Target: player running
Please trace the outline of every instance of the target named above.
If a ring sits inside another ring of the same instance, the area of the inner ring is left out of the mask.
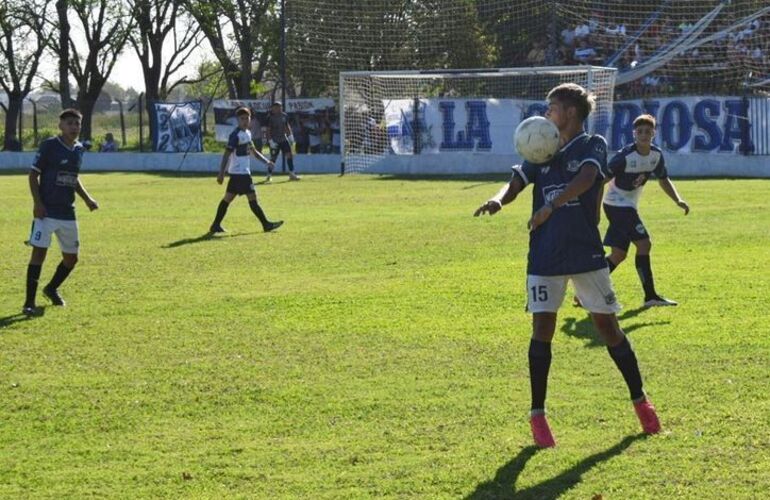
[[[542,165],[525,164],[515,167],[511,180],[499,193],[476,210],[474,216],[497,213],[505,205],[513,201],[526,185],[533,184],[533,214],[528,224],[530,231],[527,277],[527,310],[533,314],[533,331],[528,354],[532,397],[530,419],[531,428],[536,446],[551,447],[556,445],[545,415],[545,403],[551,358],[551,344],[555,331],[557,312],[564,298],[567,282],[571,280],[582,303],[590,312],[596,329],[607,345],[608,352],[627,384],[635,411],[645,433],[652,434],[659,432],[660,426],[655,409],[644,393],[642,379],[634,351],[615,317],[620,308],[611,284],[597,223],[599,194],[606,168],[606,142],[600,135],[589,136],[583,130],[583,123],[594,108],[594,98],[583,88],[571,82],[553,88],[547,96],[549,107],[546,115],[560,130],[562,148],[549,163]]]
[[[295,181],[301,180],[299,176],[295,174],[292,150],[292,145],[294,141],[287,114],[283,112],[281,103],[276,101],[271,107],[271,111],[268,118],[267,135],[268,142],[270,149],[271,160],[273,164],[268,166],[268,173],[266,179],[266,183],[271,181],[274,164],[278,157],[281,152],[283,153],[289,168],[289,176],[290,180]]]
[[[653,116],[646,114],[634,119],[634,143],[625,147],[609,161],[608,169],[611,178],[602,204],[609,223],[603,245],[611,247],[611,254],[607,259],[610,273],[626,259],[630,243],[636,245],[635,265],[645,294],[643,307],[668,306],[676,306],[677,302],[660,296],[655,289],[650,258],[651,242],[650,237],[638,214],[638,203],[644,186],[650,177],[654,175],[663,191],[683,210],[685,215],[689,214],[690,207],[680,196],[668,176],[662,151],[651,143],[655,135],[656,121]]]
[[[249,107],[240,107],[235,112],[239,124],[230,135],[223,155],[217,180],[219,184],[223,183],[226,169],[230,176],[223,199],[219,203],[214,221],[210,227],[210,233],[219,233],[226,232],[221,223],[227,212],[230,203],[239,195],[246,195],[251,209],[262,225],[264,232],[273,231],[282,225],[283,221],[272,222],[268,220],[257,200],[256,192],[250,170],[250,157],[252,156],[268,165],[269,169],[275,164],[263,156],[254,146],[249,128],[251,113]]]
[[[26,298],[22,311],[27,316],[37,316],[42,312],[36,305],[36,294],[41,270],[51,243],[52,234],[56,235],[62,254],[62,259],[49,283],[43,289],[43,293],[56,306],[65,306],[65,302],[58,290],[77,264],[80,243],[74,203],[76,194],[82,198],[89,210],[97,210],[98,204],[85,189],[78,176],[81,167],[84,147],[78,140],[82,116],[80,112],[70,108],[62,111],[59,116],[60,135],[43,141],[33,162],[29,176],[29,184],[34,205],[32,230],[28,243],[33,247],[27,270],[26,287]]]

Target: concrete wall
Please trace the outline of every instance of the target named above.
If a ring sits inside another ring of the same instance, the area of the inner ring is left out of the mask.
[[[498,173],[507,173],[517,160],[515,156],[478,153],[451,153],[417,156],[394,156],[383,157],[366,170],[371,173],[398,175],[436,175]],[[158,171],[213,172],[218,170],[221,154],[211,153],[192,153],[187,155],[171,153],[87,153],[84,158],[83,171]],[[745,156],[734,154],[675,154],[667,153],[666,160],[671,175],[677,177],[757,177],[770,178],[770,156]],[[295,167],[299,173],[340,173],[340,155],[295,155]],[[28,169],[36,153],[28,152],[18,153],[0,152],[0,170]],[[253,172],[263,172],[265,167],[252,159]]]

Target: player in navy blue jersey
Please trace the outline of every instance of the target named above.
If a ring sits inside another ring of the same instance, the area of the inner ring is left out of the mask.
[[[268,165],[268,169],[273,167],[273,162],[264,157],[254,146],[249,128],[251,113],[250,109],[246,107],[241,107],[236,110],[238,125],[230,135],[223,155],[217,180],[219,184],[223,184],[226,169],[230,176],[223,199],[219,203],[214,221],[210,227],[210,233],[220,233],[226,230],[220,225],[227,212],[230,203],[239,195],[246,195],[251,209],[262,225],[264,232],[273,231],[282,225],[283,221],[272,222],[268,220],[257,200],[256,192],[250,170],[250,160],[252,156]]]
[[[663,297],[656,293],[650,259],[651,239],[638,213],[638,204],[643,187],[651,176],[656,177],[661,188],[687,215],[690,209],[688,205],[680,196],[668,176],[662,151],[651,143],[655,134],[656,119],[649,114],[640,116],[634,120],[634,143],[625,147],[611,159],[608,166],[609,174],[612,178],[609,182],[603,205],[609,224],[603,243],[611,248],[611,254],[607,259],[610,273],[625,259],[631,242],[636,246],[635,265],[645,294],[644,307],[667,306],[674,306],[678,303]]]
[[[602,136],[585,134],[582,125],[594,107],[594,98],[583,88],[571,82],[554,87],[547,96],[549,106],[546,115],[559,129],[562,147],[552,160],[542,166],[528,163],[515,167],[511,180],[497,195],[478,208],[474,215],[495,214],[514,199],[529,184],[533,185],[532,217],[529,221],[530,237],[527,272],[527,310],[533,314],[533,331],[528,354],[532,396],[530,422],[535,443],[542,448],[556,445],[545,415],[547,382],[551,359],[551,344],[555,331],[557,312],[564,298],[567,282],[572,281],[578,296],[590,313],[596,329],[607,345],[608,351],[627,384],[635,410],[645,432],[658,433],[660,426],[654,407],[645,395],[635,353],[618,323],[616,315],[620,308],[611,284],[598,227],[599,198],[606,170],[606,143]]]
[[[77,263],[80,243],[74,203],[76,194],[82,198],[90,211],[98,209],[98,204],[86,191],[79,178],[84,148],[78,140],[82,116],[78,110],[66,109],[59,114],[60,135],[42,142],[29,173],[29,184],[34,205],[32,230],[28,243],[33,247],[27,271],[26,288],[26,298],[22,312],[30,317],[41,313],[36,304],[36,294],[41,270],[54,233],[57,238],[62,254],[62,259],[49,283],[43,288],[43,292],[55,306],[64,306],[65,302],[58,291]]]

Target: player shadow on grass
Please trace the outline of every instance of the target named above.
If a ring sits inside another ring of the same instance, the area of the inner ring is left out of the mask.
[[[579,338],[587,341],[584,347],[604,347],[604,343],[600,339],[595,329],[590,316],[587,312],[583,319],[565,318],[561,331],[569,336]],[[648,309],[644,307],[640,307],[627,310],[617,317],[623,331],[627,334],[644,327],[669,324],[669,321],[657,321],[636,323],[629,325],[623,323],[623,321],[637,316]]]
[[[34,318],[42,317],[45,313],[45,307],[43,306],[38,309],[39,313],[34,316],[28,316],[24,314],[20,313],[15,314],[3,317],[0,317],[0,329],[6,328],[16,323],[36,319]]]
[[[200,236],[192,238],[186,238],[175,241],[160,247],[165,249],[176,248],[181,246],[214,240],[220,240],[255,234],[258,232],[239,233],[227,235],[218,235],[208,232]]]
[[[479,484],[474,492],[467,496],[465,500],[514,499],[546,499],[557,498],[581,482],[582,476],[595,466],[620,454],[637,440],[645,438],[646,434],[639,434],[628,436],[613,446],[605,450],[589,456],[554,477],[522,490],[516,490],[516,481],[529,460],[540,450],[533,445],[522,449],[517,456],[498,469],[493,479]]]

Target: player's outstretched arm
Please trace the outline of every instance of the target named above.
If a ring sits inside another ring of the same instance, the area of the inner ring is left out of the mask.
[[[474,213],[475,218],[486,213],[493,215],[501,210],[503,206],[513,201],[524,187],[522,182],[518,177],[514,175],[510,182],[503,187],[495,196],[480,206]]]
[[[534,230],[547,221],[553,211],[584,193],[592,187],[598,174],[598,167],[590,163],[584,163],[579,172],[561,193],[534,213],[528,224],[529,230]]]
[[[98,209],[99,207],[98,203],[93,199],[83,186],[82,182],[78,178],[75,188],[76,193],[81,197],[91,212],[92,211]]]
[[[663,190],[678,206],[684,210],[685,215],[689,215],[690,208],[688,204],[681,198],[675,187],[671,181],[667,176],[663,178],[659,179],[659,184]]]
[[[251,153],[255,159],[264,163],[270,167],[270,168],[274,168],[274,163],[266,157],[259,151],[256,148],[253,143],[249,149]]]

